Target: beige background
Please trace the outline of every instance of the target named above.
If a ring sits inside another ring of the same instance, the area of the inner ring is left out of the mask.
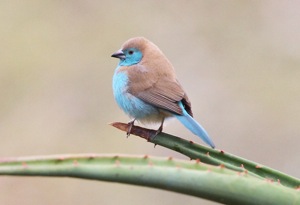
[[[109,121],[128,121],[128,117],[119,109],[113,99],[111,81],[113,73],[118,61],[109,56],[128,38],[136,36],[145,36],[157,44],[172,62],[177,72],[178,77],[191,99],[195,117],[208,131],[219,148],[232,153],[258,162],[300,178],[300,161],[299,157],[300,129],[300,22],[300,1],[110,1],[0,1],[0,157],[6,157],[71,153],[116,153],[184,157],[171,151],[153,145],[135,137],[126,138],[123,133],[108,126]],[[39,205],[62,204],[66,205],[97,204],[190,204],[216,204],[208,201],[165,191],[119,184],[66,178],[0,177],[0,202],[4,205]],[[170,120],[167,124],[165,131],[202,143],[175,120]]]

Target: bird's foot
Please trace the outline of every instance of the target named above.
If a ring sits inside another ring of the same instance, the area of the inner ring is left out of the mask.
[[[127,135],[127,139],[130,135],[131,131],[133,124],[134,126],[135,119],[131,120],[133,121],[128,122],[128,126],[127,133],[126,132]]]
[[[155,139],[156,136],[162,132],[163,128],[163,124],[161,124],[161,125],[156,132],[147,139],[147,141],[150,141],[151,139],[151,141]]]

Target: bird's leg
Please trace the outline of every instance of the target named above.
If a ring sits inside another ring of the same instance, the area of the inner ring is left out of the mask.
[[[152,140],[159,134],[161,133],[163,129],[163,125],[165,118],[163,118],[160,126],[156,132],[155,133],[153,137],[152,135]]]
[[[131,132],[132,126],[133,126],[136,119],[134,119],[129,122],[128,123],[127,135],[127,139],[129,137]]]

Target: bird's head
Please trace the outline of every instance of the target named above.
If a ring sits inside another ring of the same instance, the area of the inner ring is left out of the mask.
[[[142,37],[138,37],[130,39],[123,44],[122,48],[117,51],[118,52],[113,53],[111,57],[119,58],[120,60],[119,66],[128,66],[133,65],[138,63],[142,60],[143,56],[143,54],[146,48],[149,41],[146,39]]]
[[[112,55],[111,57],[119,58],[120,60],[119,66],[130,66],[136,64],[140,62],[143,56],[142,52],[137,48],[133,47],[129,47],[131,48],[121,49],[119,50],[113,54]]]

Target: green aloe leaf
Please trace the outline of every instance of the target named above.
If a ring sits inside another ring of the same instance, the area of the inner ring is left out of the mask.
[[[244,172],[240,172],[232,171],[221,166],[214,166],[205,164],[198,161],[191,161],[175,160],[171,158],[157,158],[145,156],[139,157],[133,156],[101,155],[90,154],[88,155],[79,155],[38,157],[3,159],[0,164],[0,175],[37,176],[68,177],[116,182],[152,187],[200,197],[222,203],[227,204],[271,205],[294,204],[300,204],[300,195],[299,191],[282,186],[281,184],[259,179]]]
[[[253,175],[275,182],[281,183],[282,185],[287,186],[291,188],[298,189],[300,186],[300,180],[296,178],[283,173],[266,166],[248,160],[220,150],[214,149],[199,145],[190,141],[165,133],[161,133],[154,138],[153,137],[156,131],[143,128],[137,126],[133,126],[131,130],[131,134],[141,137],[156,145],[162,146],[183,154],[192,159],[199,159],[203,162],[208,164],[220,166],[221,165],[227,168],[232,170],[241,172],[246,171]],[[128,125],[124,123],[117,122],[110,124],[113,126],[123,131],[127,131]]]

